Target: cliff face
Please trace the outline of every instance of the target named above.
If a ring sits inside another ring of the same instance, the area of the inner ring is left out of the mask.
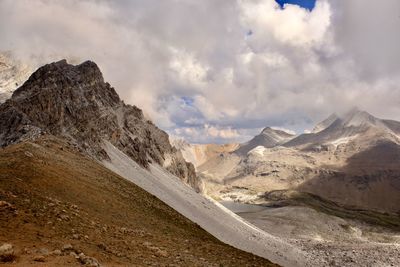
[[[99,160],[108,159],[107,154],[102,147],[104,141],[108,141],[118,148],[146,169],[151,162],[161,165],[196,189],[196,178],[194,168],[192,164],[185,162],[180,152],[170,145],[167,133],[159,129],[150,121],[144,118],[142,111],[137,107],[125,104],[119,97],[114,88],[104,81],[101,71],[94,62],[88,61],[76,66],[68,64],[65,59],[39,68],[20,88],[15,91],[10,99],[0,106],[0,146],[2,147],[45,134],[49,134],[66,139],[82,151]]]

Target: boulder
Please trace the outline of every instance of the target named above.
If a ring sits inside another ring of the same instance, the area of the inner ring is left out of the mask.
[[[16,256],[14,252],[13,246],[10,244],[6,243],[0,246],[0,262],[11,262],[15,260]]]

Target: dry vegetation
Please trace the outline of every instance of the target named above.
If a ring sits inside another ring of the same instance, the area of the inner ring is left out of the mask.
[[[106,266],[277,266],[264,259],[231,247],[218,241],[198,226],[185,218],[153,196],[131,183],[118,176],[91,159],[84,157],[67,144],[49,137],[32,143],[20,143],[0,150],[0,246],[5,242],[13,245],[14,262],[10,262],[2,266],[25,266],[30,265],[51,266],[78,266],[82,264],[96,266],[96,262]]]

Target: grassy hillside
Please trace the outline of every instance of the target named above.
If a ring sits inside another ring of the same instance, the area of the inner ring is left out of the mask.
[[[104,266],[277,266],[264,259],[236,249],[220,242],[195,224],[185,218],[156,198],[135,185],[125,180],[94,161],[81,155],[74,147],[53,138],[49,137],[32,143],[20,143],[0,150],[0,246],[4,243],[12,243],[16,256],[15,263],[10,265],[28,266],[40,263],[40,266],[80,266],[86,256],[93,257]],[[84,253],[85,257],[77,258],[80,253]]]

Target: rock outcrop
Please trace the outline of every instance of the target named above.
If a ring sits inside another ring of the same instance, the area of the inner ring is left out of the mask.
[[[109,159],[103,147],[104,141],[110,142],[146,169],[151,162],[161,165],[196,189],[197,182],[193,165],[184,161],[182,154],[169,144],[168,134],[157,127],[143,116],[143,112],[135,106],[127,105],[121,100],[113,87],[104,81],[101,71],[94,62],[88,61],[76,66],[68,64],[66,59],[43,66],[34,72],[24,84],[13,93],[12,97],[0,106],[0,147],[4,147],[24,140],[31,139],[44,134],[49,134],[66,139],[83,152],[99,160]]]

